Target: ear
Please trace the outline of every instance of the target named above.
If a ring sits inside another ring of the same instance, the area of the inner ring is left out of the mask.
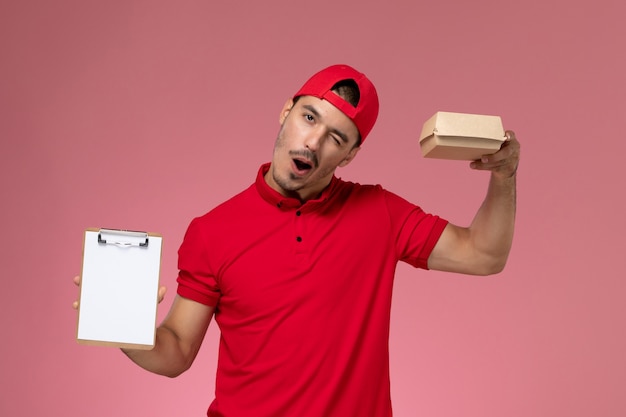
[[[294,102],[292,98],[291,98],[286,101],[286,102],[280,113],[279,120],[281,126],[284,122],[287,116],[291,110],[294,104]]]
[[[361,148],[360,145],[359,147],[355,147],[351,149],[347,156],[337,165],[340,167],[344,167],[350,163],[355,157],[358,152]]]

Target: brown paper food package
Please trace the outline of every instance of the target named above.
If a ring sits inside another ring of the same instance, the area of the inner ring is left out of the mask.
[[[446,112],[439,111],[424,123],[420,137],[420,147],[424,157],[432,158],[458,160],[476,160],[487,154],[491,154],[497,152],[506,138],[501,119],[499,116]]]

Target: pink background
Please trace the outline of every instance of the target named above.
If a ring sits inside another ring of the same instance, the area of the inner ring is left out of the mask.
[[[626,361],[624,255],[624,116],[626,109],[624,5],[621,0],[439,1],[199,1],[144,1],[20,0],[0,3],[0,187],[2,191],[0,248],[1,266],[0,416],[202,416],[212,396],[218,332],[213,324],[193,369],[174,381],[136,368],[117,349],[79,345],[75,342],[76,316],[70,305],[78,293],[70,279],[80,271],[82,236],[85,227],[113,227],[160,232],[165,236],[161,280],[171,290],[158,311],[161,319],[169,308],[175,288],[176,252],[188,222],[251,183],[260,164],[270,159],[281,105],[313,71],[334,63],[350,63],[368,74],[378,88],[382,105],[379,122],[356,160],[337,174],[361,183],[377,183],[457,223],[467,225],[483,197],[488,175],[469,170],[465,162],[426,160],[420,156],[417,139],[423,121],[438,110],[498,114],[522,142],[517,231],[508,267],[498,276],[482,278],[418,271],[399,265],[392,319],[392,392],[396,416],[569,417],[626,415]]]

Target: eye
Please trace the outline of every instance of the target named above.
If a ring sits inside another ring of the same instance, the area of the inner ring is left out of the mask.
[[[313,116],[314,115],[309,114],[305,114],[304,116],[307,121],[312,122],[315,120]]]
[[[337,146],[340,146],[344,143],[341,140],[341,139],[334,135],[330,135],[331,139],[334,141]]]

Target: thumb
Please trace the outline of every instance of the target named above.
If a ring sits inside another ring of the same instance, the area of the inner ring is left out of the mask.
[[[158,290],[158,303],[160,303],[162,302],[167,291],[167,288],[164,286],[160,286]]]

